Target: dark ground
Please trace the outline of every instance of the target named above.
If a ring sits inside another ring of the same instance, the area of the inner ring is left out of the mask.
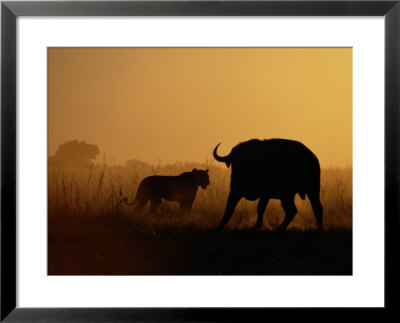
[[[50,216],[48,224],[48,275],[55,275],[352,275],[352,231],[325,231],[321,233],[313,231],[297,231],[291,230],[278,234],[272,231],[234,230],[215,231],[201,227],[187,226],[180,228],[136,222],[127,217],[119,216],[91,217]]]

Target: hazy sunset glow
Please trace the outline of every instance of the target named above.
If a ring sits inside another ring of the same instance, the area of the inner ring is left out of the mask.
[[[353,275],[352,231],[353,225],[352,136],[352,48],[49,48],[48,53],[48,141],[48,275],[344,275]],[[253,142],[242,146],[230,157],[213,157],[213,149],[219,142],[218,156],[227,155],[235,145],[253,138],[283,138],[301,141],[318,157],[320,165],[309,151],[292,142],[274,141],[262,147]],[[271,234],[275,229],[286,234]]]
[[[221,141],[219,154],[227,154],[237,143],[253,138],[287,138],[301,141],[317,155],[322,166],[344,166],[352,164],[352,48],[49,48],[48,53],[49,79],[48,124],[49,155],[54,155],[58,146],[69,140],[77,140],[98,145],[101,152],[116,163],[123,165],[127,160],[138,159],[152,164],[160,160],[162,164],[178,161],[194,161],[203,163],[212,158],[212,149]]]

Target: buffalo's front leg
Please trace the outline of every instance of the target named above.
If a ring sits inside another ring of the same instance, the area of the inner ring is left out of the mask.
[[[262,226],[263,220],[263,216],[266,208],[269,201],[269,200],[270,199],[261,197],[258,204],[257,209],[258,216],[257,221],[254,227],[256,229],[260,229]]]
[[[229,221],[232,216],[234,210],[237,204],[241,198],[242,196],[236,193],[231,191],[228,197],[227,203],[224,215],[218,228],[218,230],[222,230],[224,227]]]

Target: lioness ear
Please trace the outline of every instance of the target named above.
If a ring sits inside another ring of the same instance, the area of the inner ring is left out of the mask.
[[[193,173],[194,171],[194,173],[198,171],[195,167],[192,171]]]

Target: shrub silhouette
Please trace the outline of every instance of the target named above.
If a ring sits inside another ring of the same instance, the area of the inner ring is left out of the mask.
[[[126,167],[131,168],[138,172],[143,173],[149,173],[149,175],[152,171],[152,166],[149,164],[140,160],[136,159],[130,159],[132,160],[128,160],[125,164]]]
[[[83,167],[87,167],[93,165],[93,161],[100,152],[97,145],[89,144],[83,141],[79,142],[76,140],[72,140],[74,141],[69,141],[59,146],[54,156],[49,157],[49,166],[69,167],[76,168]]]

